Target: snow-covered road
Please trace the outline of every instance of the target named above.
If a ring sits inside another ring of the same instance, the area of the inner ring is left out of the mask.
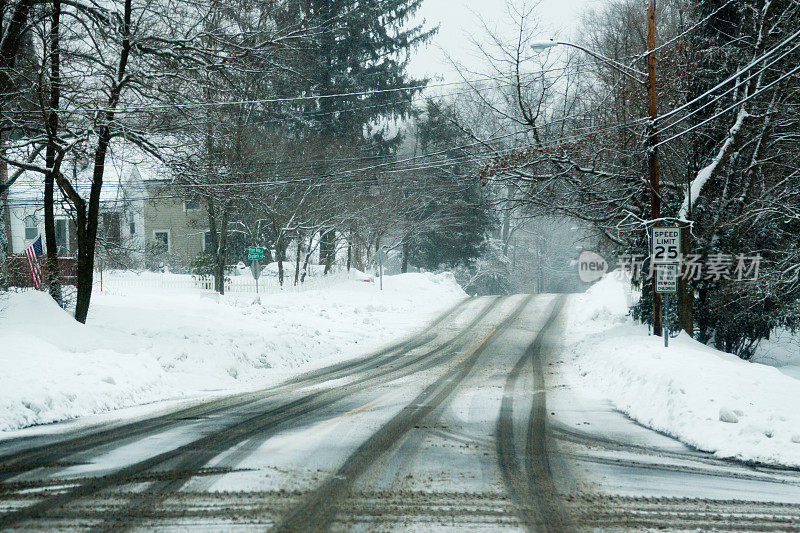
[[[574,378],[572,358],[566,356],[564,307],[572,297],[542,295],[466,299],[425,329],[378,353],[313,371],[267,389],[223,397],[135,421],[8,440],[0,444],[0,529],[99,528],[239,530],[269,527],[283,531],[354,530],[641,530],[646,528],[736,530],[800,529],[800,471],[747,465],[700,452],[635,423],[593,394],[586,394]]]
[[[28,432],[43,433],[43,425],[95,414],[105,420],[144,414],[143,404],[153,404],[150,411],[160,409],[163,401],[193,401],[272,386],[300,373],[368,354],[423,327],[428,321],[467,296],[450,274],[411,273],[385,277],[383,290],[356,271],[340,272],[299,287],[291,286],[265,294],[233,293],[223,295],[193,287],[193,276],[146,272],[114,271],[105,273],[104,291],[95,290],[88,324],[79,324],[44,292],[0,293],[0,439],[21,428],[37,426]],[[119,411],[134,406],[135,414]]]

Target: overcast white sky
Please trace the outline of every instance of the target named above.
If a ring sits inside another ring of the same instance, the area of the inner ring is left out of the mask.
[[[425,0],[418,15],[420,19],[426,19],[428,26],[440,25],[439,33],[430,45],[417,51],[413,57],[409,70],[412,75],[435,77],[441,75],[447,81],[453,81],[457,79],[450,70],[444,56],[444,50],[460,62],[470,65],[474,60],[470,54],[467,39],[468,34],[480,34],[481,30],[477,17],[482,17],[488,21],[497,21],[505,19],[505,0]],[[563,38],[568,38],[576,28],[581,14],[588,8],[602,4],[605,0],[540,0],[538,11],[544,28],[542,38],[548,38],[557,33]]]

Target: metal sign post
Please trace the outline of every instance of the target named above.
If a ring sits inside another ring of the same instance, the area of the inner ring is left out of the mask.
[[[260,273],[259,268],[259,261],[263,259],[263,248],[255,246],[249,246],[248,249],[248,260],[251,260],[251,270],[253,275],[256,282],[256,293],[258,294],[259,290],[258,283]]]
[[[669,293],[663,294],[663,309],[662,313],[663,319],[663,330],[664,346],[667,347],[669,346],[669,318],[668,314],[669,310]]]
[[[668,348],[669,332],[669,321],[668,317],[669,307],[669,295],[677,292],[677,281],[679,264],[676,262],[668,263],[656,263],[656,277],[655,281],[656,287],[656,293],[663,293],[662,304],[663,328],[664,345]]]

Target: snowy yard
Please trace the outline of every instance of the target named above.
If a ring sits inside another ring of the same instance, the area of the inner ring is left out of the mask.
[[[0,306],[0,432],[166,399],[207,395],[266,386],[303,371],[366,354],[417,329],[466,296],[450,274],[408,274],[384,277],[384,290],[379,292],[377,284],[340,274],[315,284],[313,290],[264,295],[236,293],[222,296],[192,288],[163,289],[114,282],[114,277],[129,278],[129,273],[105,273],[106,289],[94,293],[87,326],[76,322],[44,293],[31,291],[4,295]]]
[[[632,299],[629,284],[612,273],[591,287],[587,293],[573,297],[568,309],[567,345],[575,359],[575,374],[573,378],[583,391],[594,391],[639,423],[677,438],[690,445],[721,457],[789,466],[800,466],[800,380],[794,378],[791,365],[785,373],[769,365],[747,362],[699,343],[682,334],[670,340],[670,348],[664,348],[662,338],[650,336],[646,327],[635,323],[627,314]],[[798,360],[797,351],[791,352],[792,341],[785,335],[782,342],[776,338],[766,351],[776,354],[770,361],[776,364],[790,365]]]

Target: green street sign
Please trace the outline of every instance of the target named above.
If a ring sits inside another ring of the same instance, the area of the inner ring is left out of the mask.
[[[263,248],[254,246],[250,246],[248,249],[248,260],[259,260],[263,259]]]

